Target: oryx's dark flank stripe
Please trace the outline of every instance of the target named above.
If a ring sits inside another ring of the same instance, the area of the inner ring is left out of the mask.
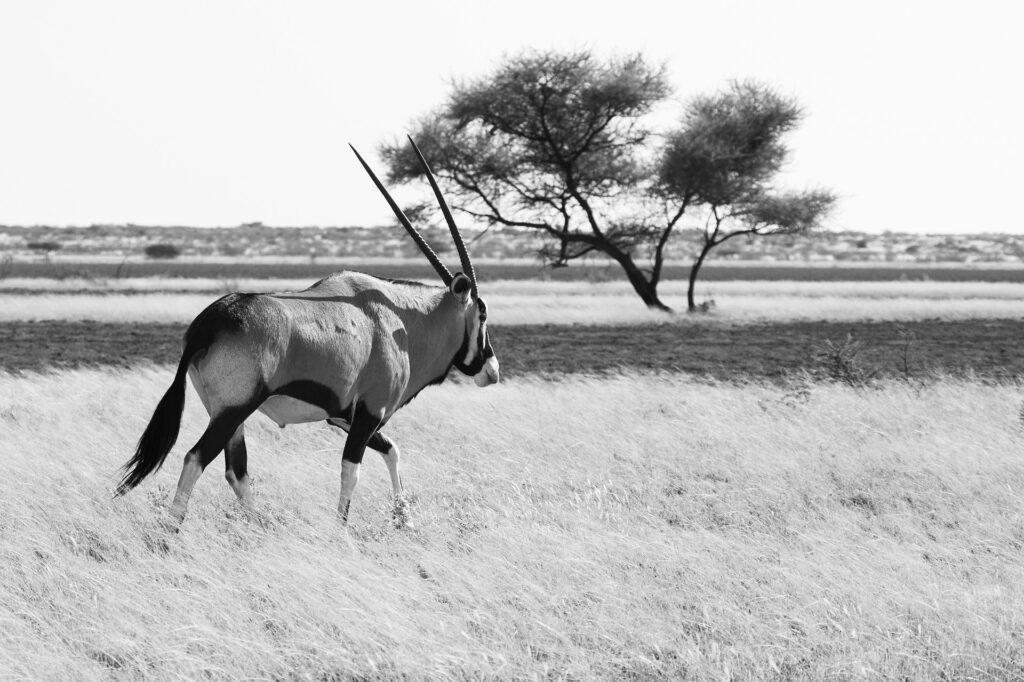
[[[255,411],[261,411],[281,426],[323,420],[348,432],[343,452],[339,509],[344,519],[358,476],[358,467],[368,446],[381,452],[387,465],[396,497],[396,519],[404,519],[398,449],[379,432],[397,410],[429,385],[441,382],[453,367],[472,376],[480,387],[498,381],[499,367],[487,335],[485,303],[479,298],[469,255],[425,161],[423,165],[450,228],[465,273],[450,274],[360,157],[374,182],[445,283],[444,288],[406,280],[387,280],[353,272],[334,273],[302,291],[264,294],[231,293],[209,305],[189,326],[174,380],[157,407],[125,469],[116,493],[125,494],[161,465],[178,436],[185,395],[185,378],[188,374],[211,419],[206,429],[186,456],[170,514],[180,522],[196,479],[221,451],[225,452],[227,480],[244,504],[248,504],[249,483],[243,422]]]
[[[313,380],[304,379],[292,381],[274,390],[270,394],[287,396],[320,408],[331,418],[342,418],[351,423],[352,419],[352,406],[343,407],[339,398],[329,386]]]

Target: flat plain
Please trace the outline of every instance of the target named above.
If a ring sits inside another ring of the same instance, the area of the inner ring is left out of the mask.
[[[785,379],[819,371],[827,348],[853,347],[866,372],[892,376],[926,376],[933,373],[1011,379],[1024,371],[1024,356],[1018,349],[1024,334],[1024,283],[902,280],[872,281],[739,280],[701,283],[697,299],[716,301],[705,315],[665,314],[645,309],[623,282],[504,280],[481,284],[491,312],[490,329],[507,377],[569,373],[614,373],[620,370],[680,372],[722,380]],[[93,279],[12,278],[0,281],[0,368],[12,370],[176,362],[184,329],[199,311],[226,291],[279,291],[308,287],[312,279],[238,280],[165,278]],[[685,282],[670,279],[662,285],[664,300],[679,309],[685,307]]]
[[[247,426],[258,513],[250,518],[237,506],[216,461],[200,482],[182,532],[169,536],[160,525],[183,455],[206,421],[190,390],[181,437],[165,468],[124,499],[110,499],[117,474],[170,378],[188,318],[224,291],[298,289],[316,276],[279,271],[277,279],[86,276],[0,279],[0,429],[5,450],[0,493],[0,668],[12,677],[136,678],[140,676],[344,679],[353,677],[528,678],[818,679],[851,677],[1008,679],[1024,677],[1024,478],[1022,408],[1024,282],[1010,279],[875,279],[737,278],[705,282],[699,296],[717,302],[705,315],[648,313],[621,284],[589,276],[562,280],[492,279],[481,288],[495,314],[491,332],[503,369],[504,383],[482,391],[458,379],[424,391],[387,428],[403,450],[415,526],[401,531],[389,527],[385,466],[368,455],[348,532],[333,518],[342,439],[321,424],[279,429],[257,414]],[[677,306],[683,283],[668,281],[664,293]]]
[[[1024,627],[1024,475],[1019,384],[945,380],[923,388],[892,381],[866,391],[823,382],[794,390],[754,384],[708,384],[673,374],[514,380],[487,390],[449,383],[425,392],[388,429],[403,449],[415,527],[400,531],[389,528],[386,469],[377,458],[366,458],[348,537],[333,518],[341,438],[322,424],[280,429],[258,416],[247,430],[259,517],[243,515],[215,463],[199,483],[181,533],[168,536],[159,523],[177,475],[179,456],[125,499],[110,499],[115,476],[168,379],[169,367],[67,371],[0,378],[6,473],[0,480],[0,667],[15,677],[196,677],[345,679],[353,677],[530,678],[818,679],[836,677],[1012,679],[1023,676],[1021,634]],[[179,453],[195,439],[206,420],[190,395]]]
[[[377,276],[418,279],[434,277],[430,265],[417,260],[381,258],[377,259],[309,258],[276,259],[256,258],[214,258],[187,260],[127,259],[112,257],[72,258],[57,257],[50,259],[18,260],[1,265],[5,277],[62,278],[85,277],[89,278],[156,277],[238,279],[309,278],[316,279],[341,269],[356,269]],[[941,263],[929,264],[892,262],[846,263],[710,262],[702,269],[702,278],[711,281],[753,280],[816,281],[887,281],[903,279],[968,282],[1024,282],[1024,268],[1018,265]],[[579,262],[570,267],[550,269],[530,260],[479,259],[481,281],[517,279],[555,281],[619,281],[623,277],[617,266]],[[688,277],[690,262],[672,262],[665,265],[664,279],[682,280]]]

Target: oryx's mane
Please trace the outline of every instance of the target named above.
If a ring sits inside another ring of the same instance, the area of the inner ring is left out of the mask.
[[[341,270],[325,276],[307,288],[307,290],[316,288],[326,284],[345,276],[360,275],[396,285],[403,285],[420,289],[429,289],[437,291],[443,288],[437,285],[427,283],[417,280],[413,280],[372,275],[358,271]]]
[[[379,277],[376,278],[394,284],[411,286],[412,287],[438,289],[437,285],[431,284],[416,280],[411,280],[399,278]]]

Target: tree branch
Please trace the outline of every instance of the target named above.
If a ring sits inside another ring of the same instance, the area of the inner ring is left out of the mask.
[[[654,261],[651,272],[651,283],[656,286],[659,283],[664,260],[664,249],[672,232],[674,227],[682,217],[687,209],[691,197],[685,197],[680,207],[676,213],[669,221],[656,246],[654,257]]]
[[[545,138],[545,142],[553,154],[556,164],[562,171],[565,177],[567,190],[580,206],[586,215],[592,231],[599,237],[603,239],[604,235],[598,224],[595,214],[589,203],[580,192],[574,176],[572,165],[564,157],[548,125],[546,113],[547,97],[545,93],[538,112],[539,122]]]

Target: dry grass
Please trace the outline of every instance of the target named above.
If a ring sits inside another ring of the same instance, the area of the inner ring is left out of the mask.
[[[933,290],[915,283],[872,283],[722,282],[709,284],[700,299],[713,298],[717,304],[710,314],[696,318],[682,314],[669,316],[646,309],[637,297],[617,285],[529,282],[497,282],[483,290],[494,324],[572,324],[605,325],[674,323],[686,324],[711,320],[729,323],[877,320],[909,321],[940,318],[951,320],[1024,317],[1024,285],[958,284],[932,283]],[[60,293],[0,294],[0,322],[20,320],[92,320],[100,322],[188,322],[217,296],[213,293],[96,293]],[[231,290],[299,289],[299,282],[262,282],[255,280],[236,287],[233,282],[221,283]],[[668,285],[663,300],[677,310],[686,310],[685,295],[674,292],[678,287]]]
[[[357,676],[767,678],[879,677],[1004,679],[1024,676],[1024,472],[1019,386],[949,381],[917,389],[893,383],[868,391],[823,384],[792,388],[698,384],[677,376],[629,376],[601,380],[519,381],[484,390],[449,384],[426,392],[397,418],[388,431],[404,448],[417,528],[401,532],[388,529],[385,467],[369,457],[357,495],[349,545],[334,519],[340,434],[321,426],[277,428],[257,416],[247,429],[261,523],[242,517],[216,463],[199,484],[182,533],[164,536],[156,523],[177,473],[179,458],[124,500],[110,500],[115,468],[124,460],[170,375],[169,368],[0,377],[0,412],[5,470],[0,485],[0,669],[15,677],[338,677]],[[190,395],[182,441],[194,440],[204,418]]]

